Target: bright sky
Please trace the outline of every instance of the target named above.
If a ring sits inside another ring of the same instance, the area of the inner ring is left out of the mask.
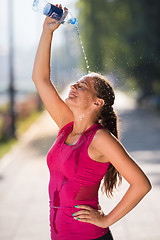
[[[5,55],[7,54],[8,44],[8,18],[10,22],[13,19],[9,19],[9,17],[7,13],[8,11],[9,1],[13,1],[13,11],[14,17],[13,21],[14,27],[14,42],[16,46],[16,47],[29,49],[35,45],[36,45],[39,40],[40,35],[43,23],[45,16],[38,13],[32,10],[32,6],[33,0],[5,0],[7,1],[1,1],[0,16],[0,55]],[[65,6],[72,12],[75,17],[77,13],[75,4],[78,0],[69,0],[55,1],[51,0],[50,2],[54,4],[59,4],[61,3],[63,7]],[[59,37],[58,41],[60,44],[62,35],[60,32],[64,29],[60,29],[62,30],[59,30]]]

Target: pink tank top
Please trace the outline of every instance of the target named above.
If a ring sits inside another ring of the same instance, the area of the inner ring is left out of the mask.
[[[65,144],[65,141],[73,128],[73,122],[70,122],[60,130],[55,142],[49,151],[47,157],[47,163],[50,173],[49,189],[50,207],[50,220],[51,240],[70,240],[74,239],[79,240],[88,240],[95,239],[104,235],[108,232],[109,228],[101,228],[89,223],[79,222],[78,220],[74,220],[72,214],[82,209],[75,208],[75,205],[82,204],[88,205],[97,210],[98,198],[98,190],[102,179],[108,168],[110,163],[103,163],[92,160],[88,154],[88,148],[97,130],[103,128],[99,123],[96,123],[86,130],[80,137],[76,144],[70,145]]]

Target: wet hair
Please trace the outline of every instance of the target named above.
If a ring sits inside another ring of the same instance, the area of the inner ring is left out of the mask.
[[[113,109],[114,99],[115,101],[115,96],[114,91],[111,85],[105,77],[100,74],[94,73],[94,72],[87,75],[87,76],[92,78],[94,81],[94,89],[95,87],[97,97],[98,97],[104,100],[104,104],[101,109],[99,114],[98,121],[101,125],[109,129],[109,130],[117,139],[119,138],[118,131],[118,127],[117,125],[118,119],[117,115]],[[105,192],[108,197],[114,196],[113,195],[113,191],[115,187],[116,189],[118,184],[118,186],[122,183],[122,178],[120,174],[111,163],[110,163],[109,167],[105,175],[104,174],[102,189],[101,187],[102,192]]]

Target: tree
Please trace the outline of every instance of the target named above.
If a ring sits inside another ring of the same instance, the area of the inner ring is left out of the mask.
[[[130,3],[129,8],[130,13],[132,17],[132,32],[126,34],[128,40],[128,44],[132,50],[132,55],[135,63],[131,67],[133,70],[134,75],[139,83],[143,92],[144,96],[148,96],[154,93],[154,85],[157,80],[160,80],[160,31],[159,27],[160,17],[159,11],[160,7],[160,2],[157,0],[148,0],[146,1],[143,0],[139,1],[134,1],[137,3]],[[133,46],[137,46],[134,49]]]
[[[103,40],[106,34],[106,30],[104,22],[105,18],[105,16],[104,18],[105,12],[101,5],[106,3],[106,1],[105,0],[101,0],[101,4],[97,4],[97,0],[90,0],[84,1],[86,0],[80,0],[78,3],[78,7],[80,11],[80,32],[82,32],[82,38],[84,43],[85,41],[85,49],[87,53],[89,60],[89,64],[92,72],[93,71],[103,71],[104,69],[104,65],[103,61],[104,57],[104,47]]]
[[[125,73],[127,77],[133,76],[136,80],[145,97],[151,94],[155,91],[155,83],[160,81],[160,31],[159,27],[160,17],[159,11],[160,7],[160,2],[157,0],[136,0],[132,1],[126,0],[103,0],[99,1],[91,0],[86,1],[82,0],[79,0],[81,31],[85,41],[86,49],[92,69],[104,72],[108,72],[108,71]]]

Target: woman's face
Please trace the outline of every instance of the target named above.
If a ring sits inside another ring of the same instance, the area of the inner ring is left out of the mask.
[[[86,76],[85,76],[79,80],[79,81],[74,84],[70,86],[71,89],[68,96],[65,100],[66,104],[70,107],[77,107],[80,109],[86,109],[86,110],[90,108],[94,105],[94,101],[97,99],[96,94],[96,92],[94,88],[94,82],[93,78]]]

